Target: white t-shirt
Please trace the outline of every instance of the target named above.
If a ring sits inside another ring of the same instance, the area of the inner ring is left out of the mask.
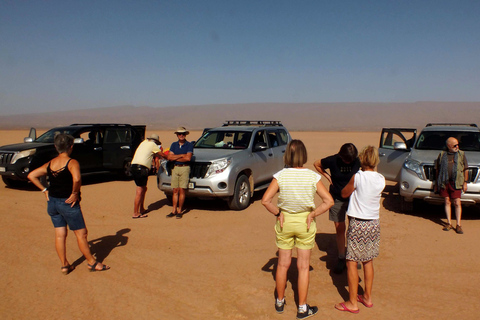
[[[140,144],[136,150],[132,162],[132,164],[137,164],[142,165],[148,168],[151,168],[153,156],[156,153],[161,151],[161,146],[159,146],[152,140],[145,139],[141,144],[140,142]]]
[[[315,209],[314,196],[317,190],[316,186],[321,177],[320,175],[309,169],[303,168],[285,168],[272,176],[278,181],[279,189],[278,206],[283,211],[290,213],[310,212]]]
[[[354,177],[354,185],[355,189],[350,197],[349,207],[348,205],[347,215],[351,217],[368,220],[379,219],[381,193],[385,187],[385,177],[376,171],[358,171]]]

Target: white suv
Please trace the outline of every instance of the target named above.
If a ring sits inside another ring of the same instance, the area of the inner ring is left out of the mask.
[[[463,194],[461,198],[462,204],[469,205],[480,204],[480,180],[479,176],[480,160],[480,130],[476,124],[427,124],[416,140],[416,129],[383,128],[379,147],[380,163],[377,170],[389,180],[398,182],[401,199],[401,211],[413,211],[413,199],[422,199],[431,203],[443,203],[444,199],[434,192],[433,188],[436,175],[434,164],[440,152],[445,149],[445,142],[450,137],[454,137],[459,141],[460,149],[465,152],[467,158],[469,175],[467,188],[467,192]]]

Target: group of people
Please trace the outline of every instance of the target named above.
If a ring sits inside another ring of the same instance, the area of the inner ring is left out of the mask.
[[[298,275],[298,319],[305,319],[318,313],[318,308],[307,304],[311,250],[314,246],[317,228],[315,218],[329,210],[329,219],[334,222],[338,251],[338,260],[333,272],[340,273],[347,269],[349,299],[335,305],[336,310],[359,313],[358,302],[369,308],[373,307],[372,292],[374,274],[373,259],[379,255],[380,233],[379,215],[381,194],[385,186],[385,178],[375,170],[379,162],[378,150],[372,146],[367,146],[359,154],[354,144],[345,143],[336,154],[314,162],[314,167],[320,174],[304,167],[307,162],[307,151],[302,141],[293,139],[287,146],[284,156],[285,168],[275,174],[262,199],[264,207],[276,217],[275,231],[278,250],[278,263],[276,271],[276,293],[275,310],[280,313],[284,311],[287,274],[292,258],[292,249],[296,247]],[[61,262],[61,272],[66,275],[75,269],[67,260],[66,253],[67,226],[74,232],[79,247],[87,262],[87,268],[92,272],[109,270],[110,267],[96,260],[90,250],[87,238],[87,230],[80,206],[81,194],[81,175],[78,161],[70,158],[73,148],[74,137],[66,134],[59,134],[53,139],[58,156],[30,173],[27,177],[46,195],[47,209],[55,229],[55,247]],[[157,158],[163,158],[175,163],[172,171],[173,209],[166,217],[182,218],[186,190],[188,186],[193,145],[185,139],[189,133],[183,126],[174,131],[179,141],[172,143],[168,154],[164,153],[158,135],[153,134],[139,145],[132,161],[132,173],[137,186],[132,219],[145,218],[147,214],[144,204],[148,175],[153,163],[158,167]],[[447,219],[446,231],[453,229],[451,222],[451,198],[454,204],[457,222],[456,233],[463,233],[461,226],[461,193],[467,190],[468,164],[464,152],[460,151],[457,139],[450,137],[446,142],[447,150],[440,153],[436,162],[437,176],[435,188],[445,200],[445,208]],[[357,266],[363,263],[364,275],[364,285],[363,294],[358,294],[359,279]],[[321,181],[322,175],[330,184],[329,192]],[[48,176],[49,186],[45,187],[41,180],[43,176]],[[314,200],[315,193],[323,201],[316,207]],[[273,203],[275,193],[279,193],[277,204]],[[348,215],[348,229],[345,221]]]

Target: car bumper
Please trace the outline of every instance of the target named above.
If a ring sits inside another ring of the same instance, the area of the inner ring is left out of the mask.
[[[433,187],[434,186],[432,181],[420,179],[416,174],[408,170],[402,169],[400,179],[400,195],[408,202],[412,201],[415,199],[421,199],[430,203],[444,203],[444,198],[434,192]],[[461,200],[462,204],[469,205],[480,204],[480,183],[469,183],[467,186],[467,192],[462,193]]]

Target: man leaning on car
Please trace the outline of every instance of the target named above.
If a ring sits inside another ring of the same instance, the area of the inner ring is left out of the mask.
[[[456,232],[459,234],[463,234],[463,230],[461,226],[461,216],[462,212],[461,203],[461,199],[462,191],[467,192],[468,168],[468,163],[465,155],[463,151],[459,150],[459,144],[457,138],[451,137],[447,139],[446,144],[447,150],[440,153],[435,164],[436,170],[436,180],[435,189],[439,190],[439,194],[445,199],[445,211],[447,219],[447,225],[443,228],[444,232],[453,229],[451,222],[451,199],[453,200],[456,218]]]

